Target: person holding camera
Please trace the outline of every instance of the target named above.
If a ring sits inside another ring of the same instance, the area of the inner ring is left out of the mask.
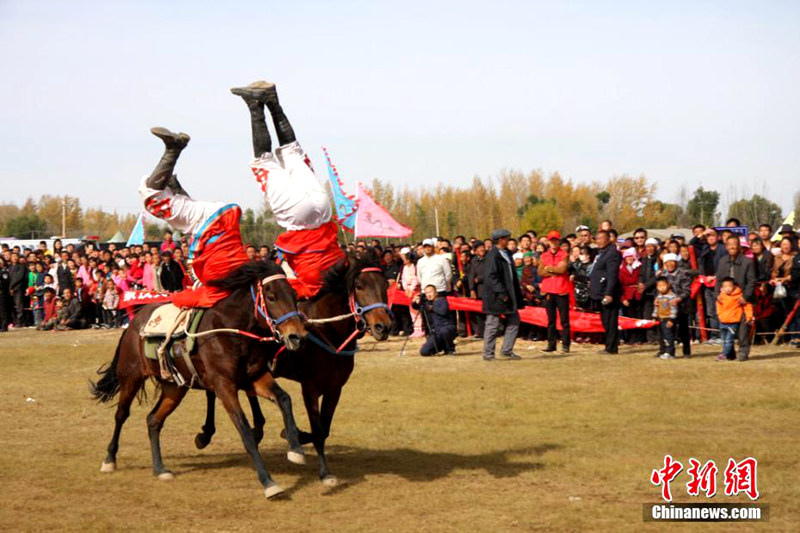
[[[424,290],[424,300],[419,293],[415,295],[412,301],[412,308],[419,311],[422,316],[428,330],[426,340],[420,350],[420,356],[431,356],[442,352],[446,355],[455,355],[455,348],[454,341],[457,335],[456,326],[451,314],[446,297],[439,296],[436,286],[428,284]]]

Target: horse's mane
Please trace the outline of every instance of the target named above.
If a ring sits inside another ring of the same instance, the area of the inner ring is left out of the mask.
[[[269,276],[283,273],[283,270],[277,265],[270,261],[250,261],[237,269],[227,276],[216,280],[210,281],[208,285],[222,288],[231,291],[242,288],[247,288],[255,282]]]
[[[349,255],[338,262],[327,271],[323,278],[323,286],[317,294],[312,300],[316,300],[325,295],[331,293],[349,294],[353,290],[355,283],[355,279],[363,269],[371,267],[380,267],[380,258],[377,252],[372,248],[367,248],[360,257],[353,255]]]

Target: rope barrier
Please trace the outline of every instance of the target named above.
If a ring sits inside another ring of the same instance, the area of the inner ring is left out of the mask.
[[[689,326],[690,329],[702,330],[714,332],[720,332],[720,329],[704,327],[694,326]],[[778,332],[756,332],[755,335],[761,336],[776,335]],[[792,334],[800,335],[800,331],[785,331],[780,335],[794,335]]]

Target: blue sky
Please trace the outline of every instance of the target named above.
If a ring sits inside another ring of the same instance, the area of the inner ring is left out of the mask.
[[[324,172],[320,146],[327,146],[346,184],[380,178],[398,185],[467,184],[474,175],[493,176],[504,168],[554,170],[577,182],[601,181],[615,174],[645,174],[658,184],[658,197],[673,202],[681,186],[715,188],[723,194],[765,192],[787,210],[800,181],[800,2],[225,2],[56,2],[0,0],[0,61],[4,82],[0,86],[0,201],[20,201],[46,193],[79,196],[83,204],[130,212],[138,211],[137,183],[156,164],[162,146],[147,130],[156,124],[190,133],[193,139],[178,165],[178,174],[194,197],[260,205],[260,191],[247,167],[251,148],[247,109],[228,89],[260,78],[277,82],[285,110],[319,170]]]

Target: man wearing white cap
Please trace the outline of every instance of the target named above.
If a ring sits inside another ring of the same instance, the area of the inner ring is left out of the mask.
[[[668,253],[663,256],[663,262],[664,268],[658,273],[658,277],[664,277],[669,281],[676,298],[670,301],[670,305],[677,306],[677,314],[675,321],[677,328],[677,336],[682,344],[683,355],[687,358],[691,356],[691,340],[689,328],[689,315],[691,300],[691,278],[687,271],[683,268],[678,266],[679,258],[677,254],[672,253]]]
[[[436,289],[438,294],[444,296],[450,289],[452,281],[452,269],[450,263],[444,255],[435,253],[435,245],[436,243],[434,239],[424,239],[423,246],[424,255],[417,261],[417,272],[422,288],[432,284]]]

